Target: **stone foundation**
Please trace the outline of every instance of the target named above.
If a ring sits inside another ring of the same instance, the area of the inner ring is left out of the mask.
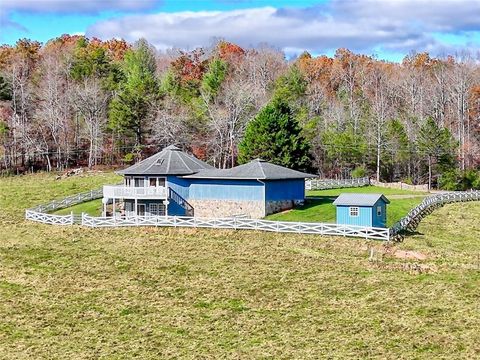
[[[265,203],[262,201],[245,201],[223,200],[198,200],[190,199],[189,202],[194,208],[194,215],[197,217],[203,217],[210,218],[229,217],[241,215],[245,215],[251,218],[261,218],[265,216]]]
[[[272,214],[278,212],[288,210],[293,208],[296,206],[301,205],[305,202],[304,201],[298,200],[282,200],[278,201],[267,201],[265,211],[266,215]]]

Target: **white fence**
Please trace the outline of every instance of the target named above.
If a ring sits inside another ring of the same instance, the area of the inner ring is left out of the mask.
[[[437,208],[449,203],[472,201],[480,201],[480,191],[471,191],[469,192],[452,192],[433,195],[425,198],[421,204],[412,209],[409,213],[390,228],[391,238],[394,240],[402,240],[405,232],[415,230],[422,219],[427,215]]]
[[[306,190],[318,190],[339,188],[352,187],[360,187],[370,185],[370,180],[367,176],[362,178],[342,179],[313,179],[305,181],[305,186]]]
[[[259,230],[262,231],[326,235],[357,237],[369,239],[385,240],[389,240],[389,229],[383,228],[368,227],[322,223],[286,222],[252,219],[236,217],[230,218],[209,218],[187,217],[167,216],[147,217],[126,217],[122,218],[116,217],[93,217],[86,214],[82,214],[82,225],[90,227],[114,227],[137,226],[174,227],[189,227],[202,228]]]
[[[54,225],[73,225],[74,221],[74,218],[72,214],[66,215],[57,215],[39,212],[33,210],[27,209],[26,212],[26,219],[38,222]]]
[[[103,197],[103,191],[102,188],[93,190],[69,196],[59,200],[54,200],[50,203],[39,205],[33,208],[25,210],[25,219],[55,225],[70,225],[75,222],[75,218],[74,214],[62,215],[49,214],[49,212],[69,207],[81,203],[97,199]]]

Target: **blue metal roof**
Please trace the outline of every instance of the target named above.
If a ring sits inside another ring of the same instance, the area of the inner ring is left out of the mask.
[[[333,203],[334,205],[347,206],[374,206],[380,198],[387,204],[391,202],[382,194],[376,194],[354,193],[341,193]]]

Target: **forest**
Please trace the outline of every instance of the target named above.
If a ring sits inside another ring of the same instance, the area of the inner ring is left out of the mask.
[[[132,44],[114,39],[106,41],[82,36],[63,35],[44,44],[26,39],[0,47],[0,173],[11,174],[42,170],[51,171],[75,167],[124,166],[144,158],[170,144],[174,144],[219,168],[226,168],[260,157],[278,164],[332,178],[344,178],[369,176],[381,181],[401,181],[414,184],[423,183],[450,190],[480,188],[479,168],[480,164],[480,66],[478,54],[465,53],[433,58],[427,53],[410,53],[399,63],[389,62],[340,48],[331,56],[313,56],[307,52],[288,60],[282,51],[265,45],[246,49],[224,40],[217,40],[211,46],[188,51],[176,49],[159,52],[143,38]]]

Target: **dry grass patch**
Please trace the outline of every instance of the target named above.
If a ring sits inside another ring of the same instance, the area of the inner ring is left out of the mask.
[[[418,234],[393,249],[422,252],[428,257],[424,260],[398,259],[388,252],[374,261],[370,260],[369,248],[373,247],[380,252],[385,245],[360,239],[220,230],[133,228],[92,230],[79,227],[56,227],[23,221],[23,208],[64,194],[77,192],[92,184],[77,182],[73,189],[69,179],[56,182],[43,175],[43,194],[38,194],[37,176],[20,178],[0,179],[0,190],[7,184],[13,191],[1,194],[0,271],[0,351],[3,358],[207,358],[407,358],[475,358],[480,350],[478,294],[480,271],[476,266],[475,254],[479,253],[477,216],[480,212],[480,204],[468,204],[471,216],[457,217],[463,204],[448,206],[436,212],[420,226]],[[414,264],[435,267],[435,272],[411,271]],[[93,181],[97,184],[111,181],[107,177]],[[458,227],[447,225],[454,220]]]

